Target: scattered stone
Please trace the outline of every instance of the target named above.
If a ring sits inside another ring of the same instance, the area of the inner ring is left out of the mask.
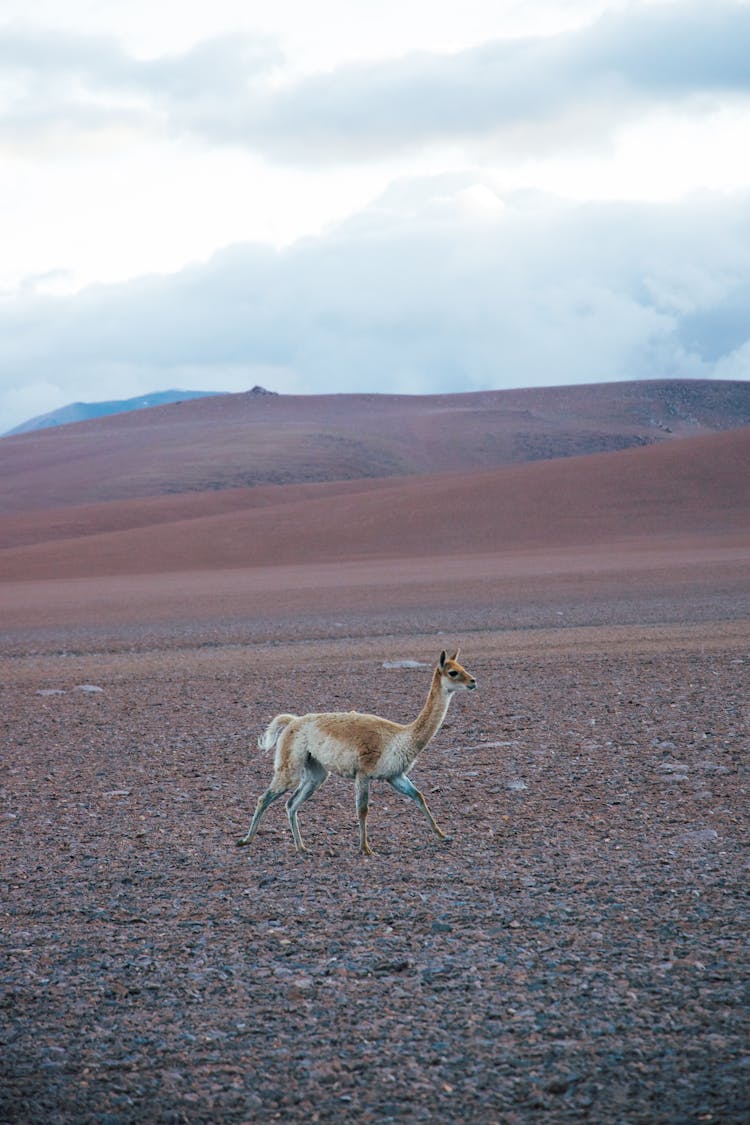
[[[657,770],[660,775],[660,780],[670,782],[679,782],[687,780],[689,770],[687,765],[682,763],[667,762],[657,765]]]
[[[591,1121],[673,1121],[745,1122],[748,1084],[745,905],[748,756],[743,732],[747,687],[718,646],[669,649],[658,629],[648,655],[619,645],[550,652],[533,638],[510,657],[507,673],[488,655],[469,662],[482,690],[455,703],[442,734],[412,773],[438,822],[454,838],[450,849],[434,836],[419,809],[376,782],[371,791],[372,858],[359,855],[352,781],[331,778],[299,816],[309,854],[295,856],[282,799],[271,808],[251,849],[233,847],[270,775],[268,759],[245,748],[278,710],[357,706],[403,720],[413,715],[426,667],[409,676],[377,677],[332,620],[309,649],[282,636],[266,649],[271,674],[251,679],[256,655],[237,648],[193,648],[198,632],[185,635],[186,647],[115,653],[78,655],[17,669],[3,686],[2,948],[0,1121],[202,1122],[394,1122]],[[34,690],[82,683],[95,675],[109,685],[101,704],[40,706]],[[652,749],[650,725],[672,731],[679,750]],[[412,646],[401,632],[375,658]],[[359,626],[343,605],[332,612],[353,634]],[[643,706],[623,707],[618,691],[623,688]],[[713,799],[700,797],[709,775]]]
[[[706,844],[718,841],[719,835],[715,829],[709,828],[691,830],[683,834],[679,838],[679,842],[686,844]]]
[[[483,742],[465,747],[464,750],[479,750],[515,747],[520,745],[519,740],[513,740],[511,741],[493,741]]]
[[[545,1088],[550,1094],[560,1095],[566,1093],[571,1084],[571,1079],[559,1077],[548,1081]]]

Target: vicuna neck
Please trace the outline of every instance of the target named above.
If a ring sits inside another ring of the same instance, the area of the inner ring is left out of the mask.
[[[453,694],[442,690],[442,677],[439,669],[435,669],[431,686],[424,705],[419,715],[410,726],[415,752],[419,753],[424,749],[438,731],[443,722]]]

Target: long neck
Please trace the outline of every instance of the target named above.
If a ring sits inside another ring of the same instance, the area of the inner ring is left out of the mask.
[[[415,755],[421,752],[427,745],[438,731],[444,720],[452,697],[451,694],[442,690],[442,677],[438,668],[436,669],[426,701],[420,713],[410,726]]]

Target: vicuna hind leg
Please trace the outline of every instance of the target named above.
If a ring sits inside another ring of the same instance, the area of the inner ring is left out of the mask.
[[[286,804],[286,809],[297,852],[303,852],[307,850],[304,846],[298,826],[297,813],[302,804],[309,799],[320,785],[326,780],[328,773],[316,760],[309,758],[306,763],[301,782]]]
[[[369,779],[361,774],[355,778],[355,794],[360,833],[360,848],[362,853],[366,855],[373,855],[367,836],[367,819],[369,807]]]
[[[393,778],[388,778],[389,782],[399,793],[411,798],[419,805],[427,817],[433,830],[441,839],[445,840],[450,839],[438,826],[428,807],[423,794],[419,791],[404,773]]]
[[[261,819],[268,807],[287,792],[289,787],[278,780],[275,774],[270,786],[259,799],[247,833],[237,841],[237,846],[245,846],[250,843],[257,831]]]

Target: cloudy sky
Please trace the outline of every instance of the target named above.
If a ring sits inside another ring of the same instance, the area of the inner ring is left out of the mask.
[[[431,0],[274,0],[273,4],[241,0],[2,0],[0,33],[0,431],[72,401],[119,398],[167,388],[243,390],[258,382],[281,392],[440,391],[653,377],[750,378],[750,0],[470,0],[436,6]]]

